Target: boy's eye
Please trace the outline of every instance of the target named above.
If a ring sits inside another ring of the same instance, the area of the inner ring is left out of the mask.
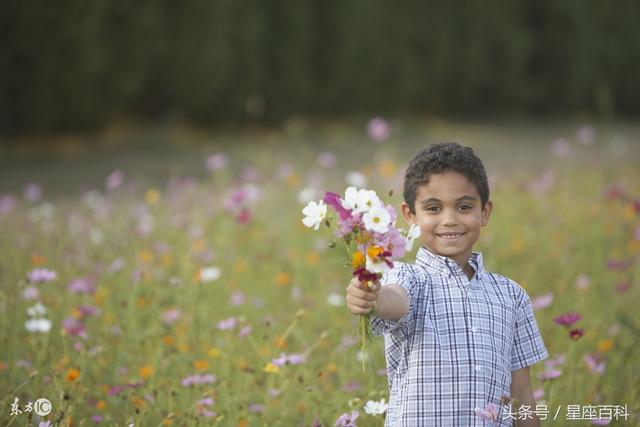
[[[459,208],[461,210],[469,210],[474,208],[470,205],[460,205]]]
[[[441,210],[439,206],[428,206],[424,208],[426,209],[424,210],[434,212]]]

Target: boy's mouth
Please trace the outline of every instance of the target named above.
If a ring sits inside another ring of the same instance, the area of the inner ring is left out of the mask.
[[[436,236],[440,238],[451,240],[456,239],[461,237],[466,233],[462,232],[460,233],[439,233],[441,234],[436,233]]]

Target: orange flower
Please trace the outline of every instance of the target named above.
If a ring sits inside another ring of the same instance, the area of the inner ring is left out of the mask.
[[[132,396],[131,399],[132,404],[137,408],[142,409],[144,409],[147,405],[144,399],[139,396]]]
[[[203,371],[208,369],[209,367],[209,361],[205,359],[200,359],[202,360],[197,360],[193,362],[193,365],[196,370]]]
[[[101,400],[96,403],[96,408],[100,410],[104,410],[106,407],[107,406],[105,401],[103,400]]]
[[[372,246],[367,249],[367,254],[369,258],[373,259],[377,257],[380,254],[384,252],[384,250],[382,247],[376,246]]]
[[[311,265],[315,265],[317,264],[319,260],[319,256],[318,252],[314,251],[310,251],[305,257],[305,261],[309,264]]]
[[[31,261],[32,265],[36,266],[40,266],[45,264],[47,263],[47,259],[44,257],[40,255],[36,254],[32,254],[31,257]]]
[[[362,252],[358,251],[357,251],[353,254],[352,261],[352,266],[355,270],[356,269],[365,265],[365,258]]]
[[[153,367],[149,366],[150,365],[146,365],[141,368],[140,368],[139,372],[140,376],[144,379],[146,379],[150,378],[153,374],[154,370]]]
[[[163,337],[163,343],[167,346],[169,347],[175,345],[175,341],[174,339],[171,335],[167,335]]]
[[[285,338],[281,337],[279,337],[274,340],[274,346],[277,348],[282,349],[286,349],[288,346],[288,344]]]
[[[290,283],[291,279],[290,275],[286,272],[279,272],[276,276],[275,280],[277,285],[280,286],[284,286]]]
[[[69,382],[74,382],[78,379],[80,375],[80,371],[74,368],[69,368],[64,379]]]
[[[599,351],[603,353],[604,353],[611,350],[614,346],[614,341],[611,339],[604,339],[599,342],[597,346]]]

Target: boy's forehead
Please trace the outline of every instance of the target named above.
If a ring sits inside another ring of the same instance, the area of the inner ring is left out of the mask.
[[[479,190],[466,176],[454,171],[448,171],[442,173],[432,174],[428,177],[428,181],[418,186],[416,194],[416,201],[423,199],[427,199],[432,197],[444,200],[447,199],[457,199],[466,196],[473,196],[480,199]]]

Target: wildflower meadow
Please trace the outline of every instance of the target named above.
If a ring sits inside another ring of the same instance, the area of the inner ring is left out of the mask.
[[[382,426],[389,397],[382,339],[374,336],[364,353],[360,344],[359,319],[345,308],[345,291],[354,267],[337,253],[336,236],[319,220],[317,231],[303,225],[303,208],[329,191],[342,195],[346,187],[374,189],[384,204],[400,207],[404,169],[414,153],[430,142],[453,140],[473,147],[487,167],[495,210],[478,243],[488,269],[515,279],[529,293],[550,358],[530,370],[538,407],[530,408],[548,425],[640,425],[640,167],[640,129],[629,125],[563,124],[556,126],[402,122],[380,117],[354,124],[313,125],[295,120],[279,130],[210,134],[204,132],[163,130],[155,133],[104,133],[89,148],[70,140],[50,145],[44,154],[22,147],[2,150],[0,199],[0,424],[4,426],[349,426]],[[495,408],[480,408],[479,415],[489,419]],[[400,260],[412,262],[417,245]],[[400,217],[397,226],[408,228]]]

